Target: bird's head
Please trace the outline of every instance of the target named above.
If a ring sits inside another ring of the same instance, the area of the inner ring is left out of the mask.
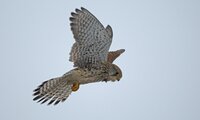
[[[121,70],[117,65],[113,64],[112,64],[109,69],[109,80],[113,81],[118,80],[119,81],[122,77],[122,71]]]

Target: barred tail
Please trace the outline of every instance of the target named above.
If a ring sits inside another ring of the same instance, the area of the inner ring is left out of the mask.
[[[71,93],[72,91],[71,86],[72,88],[72,85],[68,85],[66,79],[63,79],[63,77],[57,77],[59,78],[54,78],[46,81],[41,84],[38,88],[33,91],[34,92],[33,96],[36,96],[33,99],[34,101],[37,100],[42,104],[48,101],[49,100],[51,101],[47,104],[49,105],[53,103],[54,103],[54,105],[58,104],[61,101],[62,102],[66,100]]]

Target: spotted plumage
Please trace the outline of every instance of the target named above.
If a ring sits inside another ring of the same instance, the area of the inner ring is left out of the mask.
[[[72,47],[70,54],[70,61],[74,63],[75,68],[66,73],[62,77],[53,78],[44,82],[40,85],[34,90],[34,96],[33,100],[36,100],[41,103],[44,103],[48,101],[48,105],[53,104],[55,105],[66,100],[71,93],[76,91],[79,89],[79,85],[84,84],[103,81],[113,81],[120,80],[122,76],[122,72],[118,66],[112,63],[115,59],[125,51],[124,49],[109,52],[109,49],[112,42],[113,33],[112,28],[108,25],[105,29],[104,27],[97,18],[86,9],[82,7],[80,9],[76,9],[74,13],[72,11],[70,19],[71,23],[70,24],[72,32],[74,36],[75,42]]]

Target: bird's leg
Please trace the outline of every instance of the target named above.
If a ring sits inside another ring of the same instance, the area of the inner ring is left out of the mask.
[[[72,87],[71,88],[73,92],[74,90],[74,92],[78,90],[79,89],[79,85],[81,85],[77,82],[74,82]]]

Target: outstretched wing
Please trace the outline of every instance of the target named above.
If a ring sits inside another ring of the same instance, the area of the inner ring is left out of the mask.
[[[113,63],[114,60],[118,57],[124,52],[125,52],[125,49],[120,49],[116,51],[109,51],[107,59],[108,62]]]
[[[81,7],[81,10],[77,9],[76,8],[76,13],[73,12],[71,13],[72,17],[70,17],[71,24],[71,29],[73,33],[76,42],[73,44],[72,49],[70,53],[70,61],[74,62],[74,66],[85,68],[98,67],[102,61],[107,61],[108,50],[109,50],[112,41],[112,37],[113,35],[112,28],[108,25],[105,29],[104,27],[97,18],[93,15],[86,9]]]

